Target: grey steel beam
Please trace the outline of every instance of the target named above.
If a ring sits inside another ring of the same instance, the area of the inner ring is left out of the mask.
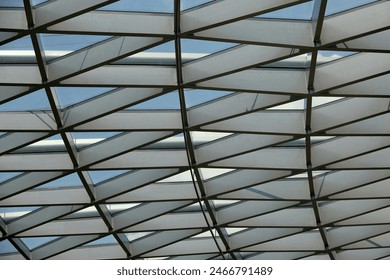
[[[321,35],[323,27],[323,23],[325,18],[325,12],[327,4],[327,0],[315,0],[313,4],[312,22],[313,36],[313,41],[315,46],[320,45],[321,43]]]
[[[31,258],[31,252],[28,248],[20,239],[16,238],[10,238],[9,241],[18,251],[26,260],[30,260]]]

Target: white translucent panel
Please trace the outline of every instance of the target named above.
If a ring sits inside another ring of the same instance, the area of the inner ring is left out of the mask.
[[[185,53],[195,53],[206,54],[210,54],[225,50],[233,47],[237,45],[237,44],[221,42],[214,41],[198,40],[186,39],[182,39],[181,42],[182,52]]]
[[[89,46],[109,38],[109,36],[85,35],[81,35],[47,34],[42,34],[41,37],[42,43],[45,50],[58,50],[62,51],[64,50],[71,51],[75,51],[82,48]]]
[[[97,96],[111,90],[110,88],[95,88],[87,87],[89,88],[81,87],[57,87],[55,88],[58,98],[58,99],[62,108],[66,107]]]
[[[0,183],[4,182],[13,178],[23,173],[19,172],[0,172]]]
[[[73,132],[72,135],[75,144],[78,149],[81,149],[86,147],[100,142],[120,134],[120,132]]]
[[[217,200],[212,200],[214,205],[215,205],[216,208],[221,208],[225,207],[230,206],[237,203],[237,202],[241,202],[238,200],[223,200],[219,199]]]
[[[4,221],[8,222],[16,219],[26,215],[40,208],[41,207],[3,207],[1,208],[0,209],[0,216]]]
[[[219,98],[228,95],[232,93],[230,92],[222,91],[210,90],[190,89],[186,89],[185,92],[186,104],[187,108],[193,107]]]
[[[1,45],[0,48],[0,53],[5,56],[9,56],[12,55],[13,51],[18,51],[19,55],[26,55],[30,56],[31,55],[33,51],[33,47],[30,36],[24,36],[24,37],[12,41],[6,44]],[[9,0],[9,2],[12,2],[16,3],[20,0]],[[31,62],[35,63],[36,63],[35,55]],[[1,1],[0,4],[1,7],[1,4],[5,1]],[[19,53],[19,51],[23,51],[24,52]]]
[[[191,133],[191,137],[194,144],[196,145],[200,145],[217,140],[227,136],[231,135],[231,133],[211,132],[196,131],[192,131]]]
[[[233,227],[235,228],[230,227],[226,227],[225,229],[229,235],[230,235],[241,232],[242,231],[246,230],[249,228],[237,227]]]
[[[224,174],[227,173],[234,171],[236,169],[230,169],[226,168],[222,169],[216,168],[203,168],[199,169],[201,170],[204,180],[207,180]]]
[[[121,0],[117,2],[103,7],[99,10],[120,11],[126,11],[149,12],[154,12],[173,13],[173,0],[147,0],[149,1],[141,0]]]
[[[129,172],[126,170],[107,170],[103,171],[90,171],[88,172],[94,184],[98,184],[107,180],[109,180],[124,173]]]
[[[129,242],[132,242],[133,241],[149,235],[154,233],[152,232],[134,232],[130,233],[125,233],[126,236]]]
[[[164,94],[160,96],[127,108],[129,110],[156,110],[179,109],[180,107],[180,103],[178,94],[175,90],[175,92],[172,92]]]
[[[84,218],[95,217],[99,216],[99,214],[95,206],[92,206],[85,208],[69,215],[65,217],[68,218]]]
[[[144,149],[185,149],[185,144],[184,135],[181,133],[170,137],[162,139],[163,140],[157,141],[143,148]]]
[[[112,215],[113,213],[113,215],[123,211],[128,210],[139,205],[139,203],[122,203],[120,204],[106,204],[107,209],[109,210]]]
[[[192,181],[191,171],[185,171],[173,176],[167,178],[159,181],[159,183],[179,182],[187,182]]]
[[[305,109],[305,100],[303,99],[302,99],[295,101],[286,103],[281,105],[275,106],[266,109],[269,110],[301,110]]]
[[[24,0],[4,0],[0,2],[0,7],[12,7],[14,8],[19,7],[17,8],[22,7],[24,6],[23,1]]]

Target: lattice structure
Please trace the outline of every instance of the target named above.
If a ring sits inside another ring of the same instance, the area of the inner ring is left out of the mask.
[[[390,1],[297,1],[291,0],[143,1],[146,10],[138,11],[133,6],[141,1],[66,0],[46,1],[0,1],[0,211],[0,259],[385,259],[390,257],[390,125],[389,104],[390,86]],[[30,47],[22,50],[19,43],[25,40]],[[167,5],[169,11],[157,9]],[[75,37],[79,45],[74,47]]]

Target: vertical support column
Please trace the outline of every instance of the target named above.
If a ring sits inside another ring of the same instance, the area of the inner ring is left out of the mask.
[[[180,103],[182,126],[185,143],[188,162],[197,199],[204,218],[208,226],[210,232],[213,238],[222,258],[225,259],[225,252],[227,252],[231,249],[229,247],[228,236],[224,234],[218,226],[218,223],[216,217],[215,208],[212,202],[207,199],[202,177],[200,171],[197,167],[197,162],[189,128],[189,124],[183,84],[183,70],[181,54],[181,26],[180,21],[181,17],[180,4],[180,0],[175,0],[174,13],[174,24],[175,44],[176,66],[177,83]],[[225,251],[220,247],[213,232],[213,228],[215,228],[225,247]],[[213,223],[213,226],[210,225],[205,213],[204,204],[206,208]],[[229,253],[232,259],[237,259],[233,253]]]
[[[326,10],[327,0],[315,0],[314,5],[312,18],[313,38],[315,48],[314,48],[312,52],[310,66],[308,76],[308,94],[305,105],[306,116],[305,127],[306,134],[305,139],[306,159],[307,171],[310,194],[311,201],[316,221],[324,246],[325,251],[329,256],[330,259],[334,260],[335,256],[329,248],[329,246],[326,229],[322,224],[320,212],[320,208],[317,201],[317,196],[315,192],[312,165],[312,157],[311,153],[312,149],[311,138],[311,132],[312,106],[313,93],[315,92],[314,83],[316,71],[317,63],[318,51],[317,47],[321,46],[321,32]]]

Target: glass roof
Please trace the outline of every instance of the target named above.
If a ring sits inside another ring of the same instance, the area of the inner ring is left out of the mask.
[[[0,259],[151,259],[330,259],[381,259],[390,254],[376,248],[389,248],[390,201],[389,172],[390,33],[389,26],[390,2],[365,0],[339,1],[278,0],[266,1],[154,0],[86,1],[78,6],[67,0],[0,1]]]

